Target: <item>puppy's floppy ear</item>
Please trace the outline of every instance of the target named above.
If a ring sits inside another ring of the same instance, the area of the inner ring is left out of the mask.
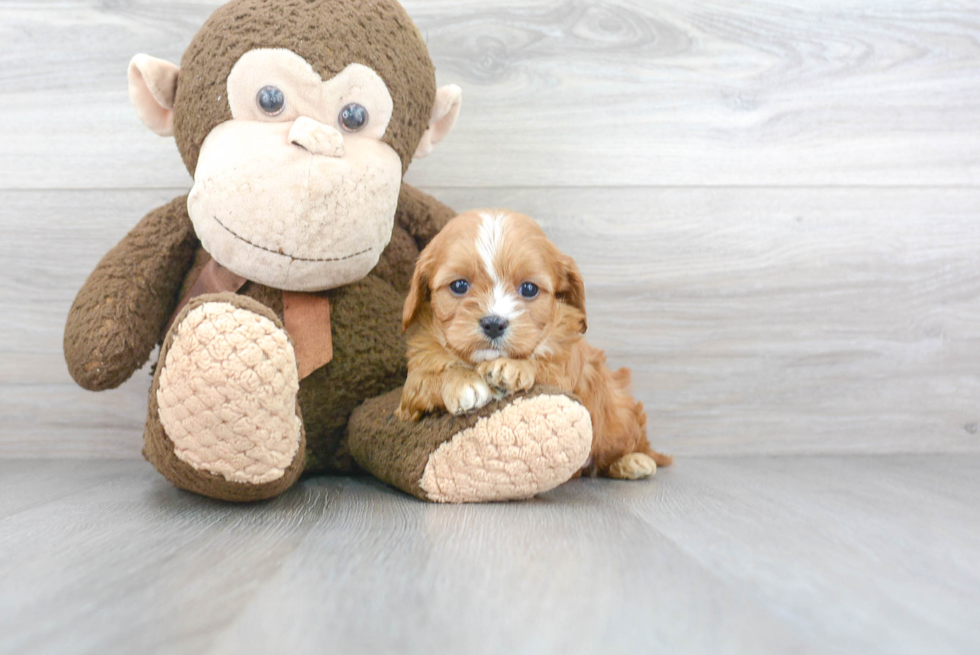
[[[421,305],[428,302],[430,298],[429,282],[431,278],[431,274],[435,261],[432,251],[431,242],[420,254],[414,270],[408,295],[404,304],[402,321],[404,331],[412,324]]]
[[[560,279],[558,288],[556,292],[556,297],[559,301],[579,309],[582,313],[581,333],[585,333],[587,329],[584,282],[576,263],[569,257],[562,254],[559,258],[560,266]]]

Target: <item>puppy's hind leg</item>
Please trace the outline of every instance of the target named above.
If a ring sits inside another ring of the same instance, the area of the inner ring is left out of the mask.
[[[616,461],[604,472],[606,476],[614,479],[633,480],[646,478],[655,475],[657,468],[657,463],[653,457],[644,453],[630,453],[623,456]]]
[[[655,451],[651,448],[646,436],[647,417],[642,404],[623,394],[618,408],[622,413],[619,421],[609,421],[623,431],[623,437],[615,441],[627,445],[630,451],[618,458],[602,471],[602,474],[613,479],[636,480],[653,476],[659,467],[668,466],[674,461],[672,457]],[[625,368],[613,375],[628,381],[629,373]]]

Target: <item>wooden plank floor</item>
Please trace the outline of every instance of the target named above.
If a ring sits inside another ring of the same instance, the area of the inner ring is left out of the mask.
[[[214,502],[172,488],[145,463],[126,461],[0,461],[0,653],[179,653],[366,653],[726,653],[945,654],[978,652],[980,641],[980,528],[975,518],[980,491],[980,455],[686,458],[645,483],[576,480],[530,502],[497,505],[441,506],[422,503],[365,478],[311,478],[273,502],[244,507]]]

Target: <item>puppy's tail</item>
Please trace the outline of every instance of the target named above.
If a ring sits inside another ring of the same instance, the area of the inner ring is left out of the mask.
[[[653,450],[649,449],[647,453],[655,462],[659,468],[670,466],[673,462],[673,457]]]

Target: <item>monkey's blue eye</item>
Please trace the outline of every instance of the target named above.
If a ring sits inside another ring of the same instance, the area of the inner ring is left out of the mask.
[[[452,293],[458,296],[461,296],[466,294],[469,288],[469,283],[463,279],[452,282],[449,286]]]
[[[270,116],[276,116],[282,113],[285,107],[285,100],[283,92],[279,88],[272,86],[265,86],[257,93],[257,102],[261,110],[266,114]]]
[[[360,104],[352,103],[345,106],[341,111],[338,119],[341,126],[346,132],[355,132],[359,131],[365,126],[368,121],[368,110]]]
[[[529,282],[524,282],[521,286],[519,290],[520,295],[526,299],[530,299],[536,297],[539,292],[539,287],[533,283]]]

